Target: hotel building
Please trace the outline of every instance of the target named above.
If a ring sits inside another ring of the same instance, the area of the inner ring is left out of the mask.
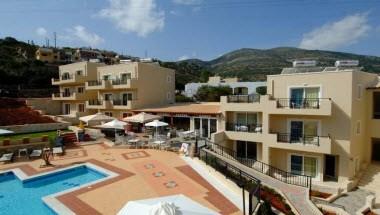
[[[223,121],[217,132],[212,135],[212,141],[236,151],[238,156],[247,159],[256,159],[272,166],[292,173],[312,176],[313,186],[324,185],[349,189],[362,170],[373,161],[380,161],[380,88],[378,75],[361,71],[359,67],[348,66],[324,67],[301,67],[285,68],[280,75],[267,75],[267,95],[259,97],[252,95],[234,95],[221,97],[220,107]]]

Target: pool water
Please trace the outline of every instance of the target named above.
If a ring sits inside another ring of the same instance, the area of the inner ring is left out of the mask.
[[[107,177],[107,175],[99,172],[84,165],[58,172],[54,172],[49,174],[22,181],[11,172],[0,174],[0,214],[5,214],[18,215],[25,214],[32,215],[55,214],[42,200],[43,197],[82,185],[100,179]]]

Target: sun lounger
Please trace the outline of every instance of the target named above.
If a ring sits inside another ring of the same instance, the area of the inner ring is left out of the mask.
[[[0,158],[0,162],[11,162],[13,157],[14,153],[6,153],[8,154],[3,154]]]
[[[35,150],[37,149],[33,150],[29,155],[30,159],[31,158],[41,157],[42,153],[42,150],[40,149]]]
[[[63,148],[61,147],[53,147],[52,151],[53,149],[53,154],[63,154]]]

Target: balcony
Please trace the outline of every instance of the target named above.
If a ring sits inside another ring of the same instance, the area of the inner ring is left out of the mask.
[[[235,140],[248,141],[259,142],[263,142],[264,140],[264,135],[262,135],[262,125],[260,124],[248,124],[230,123],[226,123],[225,135],[226,135],[228,139]]]
[[[70,92],[59,92],[61,93],[56,93],[52,94],[52,100],[85,100],[85,98],[86,98],[84,93]]]
[[[89,109],[112,109],[113,105],[111,101],[105,100],[98,100],[94,99],[96,100],[90,100],[86,101],[86,108]]]
[[[274,114],[284,114],[305,115],[317,115],[330,116],[332,111],[332,102],[330,98],[305,98],[301,99],[285,98],[278,98],[276,99],[275,100],[276,104],[275,105],[275,110],[271,111]]]
[[[249,95],[236,95],[222,96],[220,101],[221,105],[221,109],[225,111],[262,111],[262,109],[263,104],[259,102],[261,101],[259,100],[263,100],[264,97],[266,98],[267,96],[261,96],[257,94],[253,94]]]
[[[62,75],[57,79],[52,78],[52,85],[64,85],[64,84],[68,85],[72,84],[73,85],[78,84],[82,84],[86,81],[86,77],[82,75],[76,75],[78,74],[71,75],[73,74],[65,74],[67,75]]]
[[[114,79],[116,80],[112,80],[112,88],[115,89],[117,89],[132,88],[136,87],[135,85],[136,79]]]
[[[331,138],[328,136],[318,136],[299,134],[281,133],[277,133],[275,134],[271,134],[277,136],[277,141],[275,145],[272,147],[294,150],[312,152],[330,154],[332,150]]]
[[[85,89],[88,90],[100,90],[109,89],[111,85],[110,81],[108,80],[96,80],[92,81],[87,81],[85,84]]]
[[[113,100],[113,108],[116,109],[132,109],[133,107],[134,101],[130,100],[125,101],[121,100]]]
[[[258,94],[253,94],[249,95],[231,95],[227,96],[227,103],[251,103],[260,102],[260,95]]]

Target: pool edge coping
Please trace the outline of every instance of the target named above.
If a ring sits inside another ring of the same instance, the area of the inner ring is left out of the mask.
[[[91,188],[91,185],[93,185],[119,176],[119,174],[99,166],[91,163],[92,162],[86,162],[84,163],[76,164],[66,167],[36,174],[31,176],[26,175],[24,171],[19,168],[10,169],[2,171],[0,169],[0,174],[11,172],[22,182],[47,175],[64,171],[81,166],[85,166],[98,172],[107,175],[105,177],[82,185],[77,187],[70,188],[59,192],[42,197],[41,200],[48,206],[50,210],[57,214],[76,214],[72,210],[60,201],[58,199],[59,196],[75,191],[85,188]]]

